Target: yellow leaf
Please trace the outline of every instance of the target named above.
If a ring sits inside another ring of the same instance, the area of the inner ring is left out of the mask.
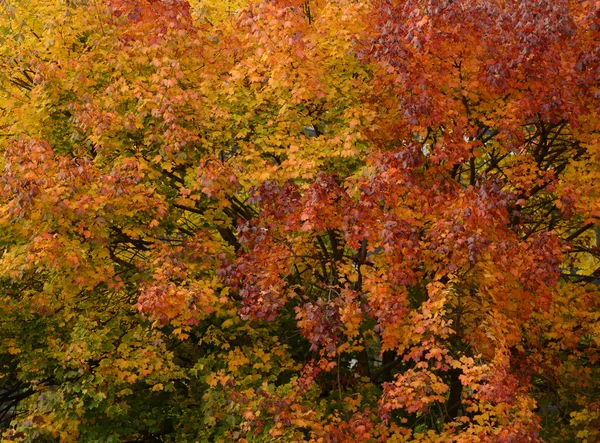
[[[9,354],[13,355],[18,354],[22,352],[20,348],[16,347],[9,347],[8,350]]]

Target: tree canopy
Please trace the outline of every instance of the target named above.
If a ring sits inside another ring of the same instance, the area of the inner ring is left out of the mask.
[[[107,0],[2,0],[0,17],[0,421],[5,442],[533,442],[594,442],[600,438],[600,248],[596,231],[600,226],[600,2],[575,0]]]

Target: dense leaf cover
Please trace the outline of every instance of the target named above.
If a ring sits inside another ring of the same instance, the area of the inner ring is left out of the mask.
[[[0,417],[4,442],[275,442],[591,442],[600,440],[600,253],[595,230],[600,224],[600,2],[596,0],[282,0],[186,2],[182,0],[4,0],[0,2],[0,248]]]

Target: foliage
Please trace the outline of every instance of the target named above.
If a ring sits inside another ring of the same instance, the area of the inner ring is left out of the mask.
[[[597,441],[600,437],[600,253],[596,233],[600,217],[600,34],[600,5],[593,1],[557,0],[524,1],[320,0],[209,1],[157,0],[63,1],[3,0],[0,28],[0,146],[3,170],[0,176],[0,413],[4,441],[162,441],[468,442]]]

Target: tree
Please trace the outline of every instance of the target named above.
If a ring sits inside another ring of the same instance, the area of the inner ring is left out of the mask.
[[[597,286],[600,255],[594,231],[600,217],[598,99],[600,10],[596,2],[554,1],[335,1],[187,2],[180,0],[112,0],[108,2],[13,0],[4,2],[0,52],[2,184],[0,194],[1,290],[0,399],[5,441],[420,441],[424,442],[595,441],[600,417],[600,296]]]

